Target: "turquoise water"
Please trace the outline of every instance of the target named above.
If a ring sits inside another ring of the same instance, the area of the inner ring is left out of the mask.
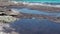
[[[31,2],[60,2],[60,0],[13,0],[16,1],[20,1]]]

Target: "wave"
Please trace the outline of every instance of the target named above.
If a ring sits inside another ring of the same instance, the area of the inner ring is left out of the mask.
[[[31,0],[33,1],[27,1],[21,0],[17,1],[19,0],[13,0],[11,1],[22,2],[26,2],[37,3],[42,3],[40,2],[46,3],[44,2],[53,3],[60,3],[60,1],[35,1]]]
[[[17,1],[19,2],[15,1],[10,1],[16,3],[21,3],[31,5],[40,5],[45,6],[56,7],[60,7],[60,3],[58,2],[29,2]]]
[[[14,3],[18,3],[20,2],[14,1],[10,1]]]
[[[23,1],[12,1],[10,2],[18,3],[22,2],[29,3],[38,3],[47,4],[56,5],[60,5],[60,2],[46,2],[48,1],[44,2],[35,1],[37,2],[34,1],[34,2],[25,1],[27,2]]]

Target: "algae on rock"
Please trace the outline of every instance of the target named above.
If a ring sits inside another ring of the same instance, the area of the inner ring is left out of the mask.
[[[11,16],[0,16],[0,22],[13,22],[17,20],[19,19]]]

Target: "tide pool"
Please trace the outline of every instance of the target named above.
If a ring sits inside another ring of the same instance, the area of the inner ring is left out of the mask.
[[[56,17],[60,17],[60,13],[52,13],[54,12],[51,13],[44,11],[33,10],[26,8],[19,9],[15,8],[12,8],[12,10],[13,10],[24,13],[33,14],[37,14],[44,15]]]
[[[48,20],[48,19],[41,20],[39,19],[21,19],[17,21],[14,21],[16,22],[9,24],[11,25],[10,29],[11,28],[15,29],[15,32],[18,32],[20,34],[60,34],[60,22],[59,24]]]

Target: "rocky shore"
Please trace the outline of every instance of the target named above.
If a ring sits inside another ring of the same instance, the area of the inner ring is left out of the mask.
[[[50,12],[60,12],[60,6],[58,4],[57,6],[44,4],[40,4],[28,3],[24,2],[26,3],[22,2],[16,3],[12,2],[8,2],[4,4],[4,2],[2,5],[2,3],[0,3],[1,4],[0,6],[1,7],[14,7],[18,8],[16,7],[24,8],[28,8],[34,10],[40,10]]]
[[[12,9],[0,8],[0,22],[12,22],[18,19],[18,18],[11,16],[14,15],[18,15],[18,13],[13,11],[10,10]]]
[[[20,19],[24,18],[33,19],[48,19],[52,21],[57,21],[58,19],[58,22],[60,17],[56,17],[44,15],[36,14],[31,14],[19,12],[17,12],[13,10],[5,8],[0,8],[0,19],[1,17],[0,22],[2,19],[2,21],[11,22],[19,19],[20,17]],[[5,21],[5,19],[6,19],[6,20]],[[10,21],[8,21],[8,20],[9,20]]]
[[[15,17],[16,15],[20,14],[18,12],[12,11],[11,9],[7,9],[3,7],[2,8],[0,7],[0,34],[13,34],[14,32],[8,33],[6,32],[7,30],[5,28],[10,29],[9,25],[10,26],[9,23],[13,22],[20,19],[19,18]],[[6,30],[6,31],[5,30]],[[9,30],[10,31],[10,30]],[[15,32],[16,33],[16,32]]]
[[[10,9],[13,8],[18,8],[16,7],[23,8],[28,8],[34,10],[40,10],[50,12],[60,12],[60,7],[51,7],[47,6],[35,5],[28,4],[26,3],[27,4],[21,3],[16,3],[10,2],[6,2],[2,3],[1,1],[0,6],[0,34],[18,34],[18,33],[14,31],[10,32],[11,27],[10,29],[9,25],[10,27],[9,23],[13,22],[20,19],[49,19],[51,21],[58,23],[60,23],[60,17],[54,17],[45,15],[35,14],[31,14],[19,12],[17,12],[13,10]],[[10,30],[8,32],[10,33],[7,33],[3,30],[5,29]],[[5,4],[4,5],[4,3],[5,3]],[[14,30],[14,29],[13,28],[13,30]]]
[[[47,16],[47,15],[35,14],[31,14],[19,12],[14,11],[14,10],[3,8],[1,8],[1,10],[0,14],[1,12],[0,16],[3,15],[2,19],[4,16],[7,16],[10,18],[8,19],[12,18],[17,18],[18,20],[18,18],[22,19],[22,18],[35,19],[48,19],[52,21],[56,21],[55,22],[60,20],[59,18],[60,18],[60,17]],[[14,21],[12,19],[11,20]],[[10,17],[9,17],[9,16],[10,16]]]

